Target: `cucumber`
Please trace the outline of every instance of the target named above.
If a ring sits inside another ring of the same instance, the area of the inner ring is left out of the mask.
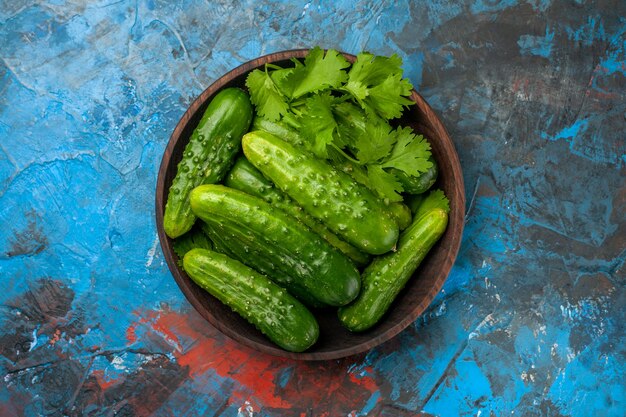
[[[209,238],[212,242],[214,251],[228,256],[234,259],[241,261],[237,254],[232,252],[226,244],[224,243],[225,237],[216,230],[210,225],[200,220],[201,227],[203,231]]]
[[[347,142],[355,142],[361,134],[365,131],[367,123],[365,112],[361,110],[358,106],[346,101],[345,101],[333,107],[333,115],[338,126],[338,131],[339,135],[345,137]]]
[[[231,188],[237,189],[246,193],[263,199],[272,205],[286,212],[307,226],[348,257],[358,266],[364,266],[369,263],[370,257],[334,234],[328,228],[304,211],[287,196],[275,187],[273,183],[264,177],[262,173],[257,169],[242,155],[236,161],[231,170],[224,180],[224,184]]]
[[[420,217],[427,212],[434,208],[439,208],[443,210],[448,214],[450,210],[449,205],[449,201],[446,196],[442,189],[435,189],[426,194],[421,194],[422,198],[418,200],[412,202],[414,211],[413,214],[416,219]]]
[[[297,130],[295,130],[283,123],[271,121],[261,117],[255,117],[252,123],[251,131],[260,130],[265,131],[296,146],[303,146],[304,140]]]
[[[394,202],[387,205],[392,215],[395,219],[401,231],[406,229],[410,225],[412,221],[412,214],[410,208],[405,204],[398,202]]]
[[[362,251],[375,255],[386,253],[395,246],[399,233],[398,225],[385,206],[370,190],[354,181],[349,175],[335,169],[328,163],[264,131],[254,131],[246,134],[242,139],[242,147],[247,159],[278,187],[311,215],[320,221],[332,231]]]
[[[362,272],[362,289],[358,297],[353,303],[338,310],[338,316],[341,323],[351,331],[356,332],[364,331],[375,325],[383,316],[434,244],[438,241],[446,229],[448,218],[447,212],[439,208],[434,208],[415,220],[412,225],[403,232],[400,238],[397,251],[377,258]]]
[[[177,167],[177,172],[169,191],[165,208],[163,223],[165,232],[169,237],[174,238],[182,235],[191,229],[195,221],[189,202],[189,194],[193,188],[203,183],[216,183],[221,181],[234,161],[234,157],[240,151],[240,141],[243,134],[247,132],[252,118],[252,107],[248,94],[237,88],[228,88],[221,91],[212,99],[184,150],[182,158]]]
[[[410,195],[406,196],[405,201],[411,212],[413,217],[415,215],[419,207],[427,194],[423,193],[421,194]]]
[[[251,130],[261,130],[269,133],[296,146],[303,146],[304,141],[300,134],[295,130],[281,122],[273,122],[263,118],[258,117],[254,119]],[[335,168],[348,174],[357,182],[371,189],[367,175],[363,167],[357,165],[338,155],[337,159],[332,157],[330,162]],[[398,223],[400,230],[403,230],[410,225],[411,221],[410,211],[407,206],[400,202],[391,202],[388,205],[390,211]],[[354,260],[359,266],[363,263],[344,252]],[[413,179],[402,172],[409,181]],[[314,229],[318,234],[320,232]],[[312,226],[305,222],[310,227]]]
[[[230,307],[264,334],[274,343],[285,350],[293,352],[301,352],[311,347],[319,338],[319,325],[310,311],[284,289],[276,285],[266,277],[228,256],[208,250],[196,248],[189,251],[184,258],[184,269],[193,281],[220,301]]]
[[[256,251],[259,256],[245,256],[244,262],[254,268],[260,257],[270,262],[291,280],[284,285],[293,284],[297,287],[302,287],[319,302],[333,306],[339,306],[347,304],[357,296],[360,288],[360,276],[353,263],[319,236],[292,217],[261,199],[222,185],[203,185],[194,189],[189,197],[194,213],[213,228],[221,228],[229,234],[222,242],[233,252],[237,251],[231,244],[231,237],[245,243],[251,252]]]
[[[438,174],[438,166],[432,155],[428,159],[433,165],[425,172],[416,177],[415,176],[411,176],[400,170],[395,169],[391,169],[390,173],[394,174],[400,183],[401,183],[405,193],[412,194],[420,194],[425,192],[431,188],[437,180]]]
[[[328,305],[319,301],[309,293],[307,289],[292,278],[291,273],[285,273],[284,268],[279,267],[270,259],[266,258],[262,252],[256,249],[256,245],[241,237],[235,225],[229,224],[214,224],[210,225],[203,222],[206,226],[205,229],[210,237],[215,243],[216,248],[216,252],[222,253],[251,267],[266,276],[280,286],[287,289],[295,297],[309,307],[318,308],[328,307]]]

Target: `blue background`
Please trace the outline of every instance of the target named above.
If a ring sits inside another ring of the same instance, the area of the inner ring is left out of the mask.
[[[0,415],[64,415],[247,416],[246,406],[256,416],[623,416],[626,412],[626,291],[626,3],[619,0],[594,3],[571,1],[340,1],[333,2],[120,0],[43,2],[15,0],[0,5]],[[457,147],[464,172],[467,200],[467,221],[461,251],[443,290],[426,314],[397,337],[366,354],[337,361],[302,363],[262,355],[226,339],[199,317],[182,296],[164,262],[154,223],[154,192],[161,155],[177,121],[197,95],[223,73],[264,53],[318,45],[353,53],[400,54],[406,75],[442,118]]]

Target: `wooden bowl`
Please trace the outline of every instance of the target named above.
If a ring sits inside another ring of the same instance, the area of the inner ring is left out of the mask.
[[[221,89],[234,86],[245,89],[245,80],[248,73],[269,63],[288,66],[291,58],[303,58],[309,50],[303,49],[275,53],[258,58],[242,65],[225,74],[211,85],[190,105],[173,132],[162,159],[158,176],[156,192],[156,222],[161,246],[168,265],[177,283],[188,300],[199,313],[222,333],[243,344],[269,354],[301,360],[324,360],[335,359],[364,352],[395,336],[419,317],[429,305],[441,288],[452,267],[459,249],[464,222],[465,198],[463,180],[459,159],[452,142],[445,128],[432,109],[418,93],[413,91],[411,99],[417,104],[404,111],[400,124],[410,126],[429,140],[440,171],[436,186],[444,190],[450,201],[450,213],[449,224],[443,237],[433,248],[380,323],[368,331],[361,333],[351,333],[338,322],[335,309],[315,313],[320,325],[320,336],[318,342],[305,353],[294,353],[285,351],[276,346],[250,324],[195,284],[177,264],[178,258],[172,247],[172,240],[165,233],[163,227],[163,214],[169,188],[186,144],[211,99]],[[354,62],[355,55],[343,54],[350,62]]]

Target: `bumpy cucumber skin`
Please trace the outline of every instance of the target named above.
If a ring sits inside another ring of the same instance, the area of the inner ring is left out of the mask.
[[[261,117],[255,117],[252,123],[251,130],[260,130],[265,131],[294,145],[301,146],[304,144],[304,140],[298,132],[290,127],[280,122],[273,122]]]
[[[363,271],[361,292],[353,303],[338,310],[338,317],[342,324],[351,331],[356,332],[364,331],[375,325],[383,316],[434,244],[439,240],[446,228],[448,220],[448,215],[444,210],[437,208],[430,211],[414,221],[412,225],[401,234],[397,251],[377,258]]]
[[[425,172],[416,177],[410,176],[404,172],[393,168],[390,172],[394,174],[403,187],[404,191],[409,194],[421,194],[429,190],[433,186],[437,179],[438,175],[438,166],[435,160],[431,155],[428,160],[432,163],[432,166]]]
[[[214,251],[228,256],[236,260],[241,261],[240,257],[235,253],[232,252],[227,245],[224,244],[225,237],[221,234],[212,226],[200,220],[202,230],[209,238],[212,242]]]
[[[204,183],[217,183],[226,175],[240,149],[240,141],[243,134],[247,132],[252,118],[253,111],[249,96],[243,91],[237,88],[228,88],[221,91],[213,98],[185,148],[182,159],[177,167],[177,173],[170,187],[164,213],[164,230],[169,237],[174,238],[182,235],[191,229],[195,221],[189,202],[189,194],[194,187]]]
[[[358,266],[364,266],[368,264],[370,260],[369,256],[343,240],[333,233],[325,226],[306,212],[296,204],[287,196],[275,187],[273,183],[265,178],[261,172],[256,168],[243,156],[240,156],[231,169],[224,182],[226,186],[242,191],[246,193],[263,199],[272,205],[288,213],[303,223],[352,260]]]
[[[330,306],[319,301],[309,293],[307,289],[303,286],[282,268],[276,265],[272,260],[265,257],[263,251],[258,250],[256,244],[242,236],[236,225],[226,222],[219,224],[207,225],[207,233],[216,243],[216,251],[224,254],[249,266],[267,277],[280,286],[287,289],[290,294],[309,307],[316,308],[330,307]]]
[[[255,261],[260,256],[270,261],[318,301],[333,306],[339,306],[347,304],[357,296],[360,288],[360,276],[354,264],[346,257],[320,237],[291,216],[261,199],[222,185],[203,185],[194,189],[189,197],[194,213],[211,226],[228,228],[230,233],[260,253],[259,256],[246,257],[245,261],[253,268]],[[229,245],[231,239],[224,239],[224,244]],[[227,246],[234,252],[233,247]]]
[[[291,144],[298,146],[303,146],[304,140],[298,132],[285,125],[280,122],[273,122],[258,117],[254,119],[251,131],[260,130],[271,134]],[[370,188],[369,180],[365,170],[366,169],[340,157],[332,160],[331,164],[335,168],[348,174],[358,183]],[[401,202],[393,202],[388,204],[388,209],[395,218],[399,226],[399,230],[403,230],[411,224],[411,218],[409,210]],[[345,253],[353,259],[359,265],[366,265],[369,261],[362,261],[354,258],[342,250]],[[402,172],[409,182],[413,179]],[[354,129],[346,129],[349,131],[354,135]],[[320,231],[314,229],[318,234]],[[305,222],[310,227],[312,226]]]
[[[405,204],[397,202],[389,203],[388,207],[392,215],[395,219],[401,231],[409,227],[412,221],[412,216],[410,208]]]
[[[284,349],[293,352],[302,352],[309,348],[317,341],[319,334],[319,325],[310,311],[284,289],[276,285],[266,277],[228,256],[204,249],[193,249],[184,256],[184,269],[193,281],[256,327],[274,343]]]
[[[242,147],[247,159],[279,188],[310,214],[319,220],[335,233],[359,249],[369,254],[378,255],[390,251],[396,244],[399,233],[398,225],[381,201],[373,195],[371,191],[355,182],[350,176],[333,168],[330,164],[264,131],[255,131],[246,134],[242,139]]]

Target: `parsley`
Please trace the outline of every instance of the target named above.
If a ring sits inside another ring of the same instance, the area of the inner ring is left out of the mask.
[[[183,259],[185,254],[192,249],[197,248],[207,249],[211,250],[213,246],[210,240],[202,230],[200,226],[196,224],[190,231],[175,239],[173,243],[173,249],[179,258],[178,265],[182,267],[183,265]]]
[[[333,142],[337,124],[333,118],[331,106],[332,102],[332,97],[328,94],[322,94],[318,95],[313,95],[308,98],[304,104],[305,110],[300,113],[300,129],[303,135],[308,141],[311,150],[319,157],[324,158],[328,157],[327,147]]]
[[[266,118],[271,121],[277,120],[288,112],[289,106],[283,94],[278,89],[274,81],[268,73],[267,66],[264,71],[257,69],[251,72],[246,79],[246,85],[250,92],[250,97],[252,102],[256,107],[257,113],[261,116]]]
[[[430,210],[435,208],[439,208],[443,210],[448,214],[450,210],[449,205],[449,201],[444,192],[439,189],[431,191],[428,194],[418,205],[414,215],[414,220],[422,216],[422,215]]]
[[[301,143],[318,157],[327,159],[338,168],[351,174],[355,180],[367,186],[387,201],[402,201],[403,188],[395,173],[400,171],[409,176],[418,176],[432,167],[430,145],[421,135],[417,135],[408,127],[393,128],[388,121],[401,116],[403,108],[414,103],[409,99],[412,89],[411,83],[402,77],[402,60],[395,54],[389,57],[377,56],[366,52],[360,53],[352,66],[341,54],[332,49],[325,52],[320,47],[314,47],[303,61],[292,59],[293,67],[285,68],[267,64],[263,70],[255,70],[249,74],[246,83],[258,115],[297,132],[302,139]]]
[[[394,175],[382,169],[381,165],[370,165],[367,169],[368,178],[371,186],[377,193],[381,197],[390,202],[397,202],[402,201],[402,197],[400,194],[403,190],[402,186]]]
[[[343,56],[336,51],[332,50],[328,50],[325,55],[319,47],[316,47],[309,52],[304,61],[304,65],[294,68],[293,72],[287,77],[286,82],[290,83],[293,87],[291,94],[292,98],[297,98],[309,93],[315,92],[329,87],[338,88],[347,78],[347,74],[343,69],[347,68],[350,64]]]
[[[405,97],[410,96],[412,87],[411,83],[402,77],[403,72],[401,67],[402,63],[401,59],[395,54],[390,57],[375,56],[368,53],[359,54],[348,75],[348,81],[344,89],[352,95],[366,111],[373,112],[386,119],[398,118],[402,112],[403,106],[410,106],[413,102]]]
[[[415,135],[411,128],[406,127],[397,129],[392,133],[396,139],[396,143],[393,149],[382,165],[387,168],[395,168],[403,171],[411,176],[417,176],[432,167],[432,162],[427,160],[430,155],[430,144],[424,139],[422,135]]]
[[[386,123],[378,122],[380,123],[370,123],[365,126],[365,130],[361,131],[354,142],[354,146],[356,150],[356,156],[360,163],[365,164],[369,164],[374,163],[386,157],[391,151],[394,145],[395,139],[391,134],[391,126]]]

